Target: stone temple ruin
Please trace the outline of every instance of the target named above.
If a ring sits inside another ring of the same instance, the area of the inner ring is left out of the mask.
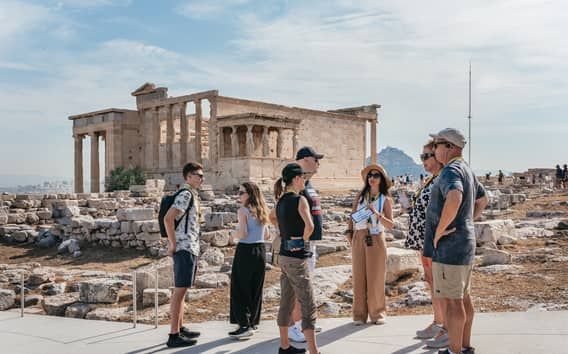
[[[73,124],[73,134],[75,142],[75,193],[83,193],[83,138],[90,136],[91,193],[100,193],[99,138],[105,141],[104,176],[108,177],[113,169],[120,166],[127,168],[138,166],[142,168],[149,178],[164,179],[168,191],[183,183],[180,170],[187,161],[196,161],[204,164],[207,182],[219,190],[250,180],[266,188],[277,178],[283,165],[293,159],[295,151],[301,146],[309,145],[325,155],[327,159],[314,179],[320,189],[352,188],[360,185],[359,172],[369,154],[374,160],[377,143],[377,109],[381,107],[377,104],[327,111],[300,108],[222,96],[215,90],[168,98],[166,87],[157,87],[151,83],[146,83],[133,92],[137,106],[136,110],[111,108],[69,117]],[[370,140],[370,150],[366,149],[366,140]]]

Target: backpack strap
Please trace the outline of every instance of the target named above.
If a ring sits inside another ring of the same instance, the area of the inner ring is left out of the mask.
[[[187,209],[186,209],[184,213],[179,220],[174,222],[175,229],[177,229],[177,226],[179,226],[179,222],[183,219],[183,217],[188,215],[189,212],[193,206],[194,202],[193,197],[194,199],[193,195],[190,190],[186,188],[184,188],[177,191],[174,195],[174,200],[180,194],[185,191],[186,191],[190,192],[191,197],[190,202]],[[187,216],[186,219],[185,231],[187,234],[188,223]]]

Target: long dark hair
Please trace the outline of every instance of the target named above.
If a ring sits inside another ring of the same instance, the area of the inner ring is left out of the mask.
[[[293,179],[289,180],[284,180],[281,176],[275,183],[273,187],[274,195],[275,199],[277,200],[281,197],[284,192],[285,188],[292,184]]]
[[[365,183],[363,188],[362,189],[359,194],[359,198],[358,203],[360,203],[366,199],[371,199],[369,198],[368,198],[370,193],[371,187],[369,183],[369,174],[373,171],[377,171],[379,172],[381,176],[379,184],[379,193],[388,197],[390,188],[384,174],[379,170],[370,170],[366,177],[365,178]]]
[[[242,186],[248,194],[248,199],[245,206],[250,209],[252,213],[259,221],[262,225],[266,225],[269,221],[268,214],[268,209],[263,195],[260,191],[259,187],[255,183],[251,182],[246,182],[242,184]]]

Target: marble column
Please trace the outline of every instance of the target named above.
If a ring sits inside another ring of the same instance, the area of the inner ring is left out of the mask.
[[[265,157],[269,157],[270,153],[269,146],[269,132],[268,127],[263,127],[262,140],[262,156]]]
[[[282,158],[283,148],[283,142],[284,144],[283,137],[283,130],[282,128],[278,128],[277,145],[277,158]]]
[[[91,184],[90,193],[100,193],[100,178],[99,155],[99,136],[98,132],[90,132],[91,144],[91,156],[90,160],[91,168]]]
[[[173,153],[174,133],[175,135],[174,128],[174,122],[173,118],[172,105],[167,105],[167,126],[166,130],[167,134],[166,147],[166,153],[167,167],[169,170],[173,169]]]
[[[219,157],[223,154],[223,150],[218,147],[222,144],[219,142],[223,139],[222,132],[218,127],[217,122],[217,100],[215,95],[214,97],[208,98],[210,106],[210,117],[208,125],[209,152],[209,162],[210,166],[214,166],[217,162]]]
[[[246,140],[246,153],[249,157],[253,156],[254,150],[254,142],[253,131],[252,133],[253,126],[249,125],[248,127],[247,125]]]
[[[83,182],[83,135],[75,134],[74,137],[74,189],[75,193],[84,193]]]
[[[196,160],[198,163],[202,163],[202,109],[201,100],[196,100],[195,103],[195,150]]]
[[[152,127],[153,132],[152,137],[153,159],[152,166],[154,170],[159,170],[160,166],[159,163],[160,147],[161,133],[160,114],[159,107],[155,107],[152,111]]]
[[[297,152],[299,148],[298,133],[298,129],[293,129],[293,148],[292,155],[293,153],[292,159],[294,159]]]
[[[370,128],[370,148],[371,150],[370,155],[371,159],[370,160],[372,164],[376,164],[377,162],[377,120],[376,118],[371,121]]]
[[[237,127],[235,126],[230,128],[232,129],[231,137],[231,149],[233,157],[238,157],[239,155],[239,144],[238,140]]]
[[[188,155],[187,151],[189,134],[188,133],[188,123],[186,113],[186,108],[187,102],[182,102],[184,103],[179,104],[180,130],[180,166],[184,166],[188,161]]]

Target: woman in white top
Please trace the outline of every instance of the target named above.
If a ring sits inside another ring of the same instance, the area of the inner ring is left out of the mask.
[[[384,233],[385,229],[392,229],[393,225],[392,216],[392,199],[388,196],[392,183],[383,167],[379,165],[372,164],[360,171],[365,186],[357,196],[353,204],[353,212],[368,207],[372,212],[371,216],[355,224],[350,218],[347,233],[347,237],[352,247],[352,269],[354,298],[353,303],[353,320],[355,325],[362,325],[369,319],[372,324],[384,324],[386,319],[385,281],[386,276],[387,248]]]

